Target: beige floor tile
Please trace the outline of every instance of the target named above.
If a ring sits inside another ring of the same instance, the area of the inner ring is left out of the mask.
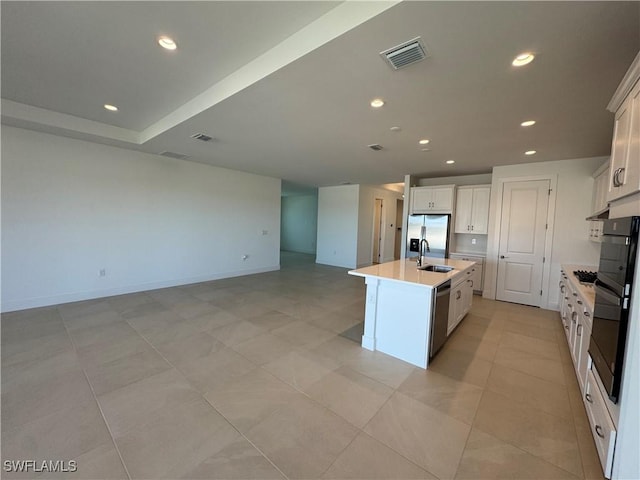
[[[482,397],[474,423],[474,427],[479,429],[528,452],[578,476],[582,476],[582,468],[574,423],[570,419],[563,419],[527,405],[509,399],[502,395],[486,390]]]
[[[230,381],[249,372],[258,366],[228,347],[225,347],[214,351],[208,355],[196,358],[190,361],[179,364],[178,368],[193,386],[202,393],[221,387]]]
[[[24,362],[29,362],[43,360],[58,354],[71,351],[73,350],[73,345],[66,331],[31,338],[25,338],[24,340],[7,343],[2,344],[1,352],[2,366],[14,365]]]
[[[12,460],[31,459],[40,461],[45,460],[71,460],[103,444],[112,441],[94,398],[86,397],[83,401],[71,403],[61,409],[53,409],[47,414],[36,417],[31,421],[15,428],[9,429],[3,424],[2,442],[3,458]]]
[[[439,478],[453,478],[464,449],[465,444],[471,427],[403,394],[396,392],[378,413],[369,423],[364,430],[372,436]]]
[[[270,330],[276,329],[298,320],[296,318],[278,311],[268,311],[257,316],[247,318],[248,321],[260,327]]]
[[[245,320],[241,320],[211,330],[209,333],[228,346],[232,346],[237,345],[245,341],[258,336],[262,334],[267,333],[266,329],[255,325]]]
[[[458,351],[451,349],[443,349],[434,358],[431,362],[428,368],[433,371],[459,381],[472,384],[477,386],[484,387],[493,363],[472,354],[462,351]]]
[[[416,369],[397,390],[402,393],[462,422],[471,425],[475,416],[482,394],[483,389],[471,384],[458,381],[430,370],[422,370]]]
[[[333,361],[343,365],[348,363],[355,362],[364,357],[373,357],[374,352],[367,350],[363,348],[355,342],[339,336],[335,336],[318,345],[311,345],[306,348],[324,357],[331,358]]]
[[[263,368],[290,385],[297,389],[302,390],[309,386],[341,365],[329,358],[308,350],[301,349],[292,352],[278,359],[263,365]]]
[[[408,479],[437,479],[426,471],[368,435],[361,432],[355,439],[340,455],[322,478],[327,479],[387,479],[391,480]]]
[[[172,339],[154,346],[166,360],[175,366],[180,367],[197,359],[206,357],[227,347],[221,342],[209,334],[204,332],[199,332],[182,338]]]
[[[310,318],[306,321],[320,328],[334,332],[339,334],[359,323],[364,320],[364,316],[361,318],[356,317],[342,311],[333,310],[324,312],[321,314]]]
[[[155,350],[150,347],[141,352],[114,360],[103,364],[93,365],[86,366],[86,374],[93,388],[95,395],[100,395],[162,372],[171,368],[171,365],[166,362]]]
[[[81,365],[77,355],[71,348],[45,359],[39,359],[6,365],[2,364],[1,392],[5,393],[9,392],[15,388],[19,388],[24,384],[32,384],[36,386],[41,382],[45,382],[49,380],[59,378],[68,373],[73,372],[82,373]]]
[[[247,319],[257,317],[272,311],[271,307],[263,302],[259,303],[254,303],[246,300],[242,303],[237,305],[231,306],[224,308],[224,310],[230,313],[246,320]]]
[[[168,311],[168,307],[159,302],[152,300],[154,299],[149,298],[150,301],[138,305],[132,306],[122,310],[120,314],[124,319],[129,320],[137,319],[137,318],[160,314]]]
[[[63,320],[68,320],[77,317],[87,316],[112,310],[112,307],[107,299],[100,298],[102,299],[96,299],[84,301],[68,303],[56,306]]]
[[[240,480],[253,479],[268,480],[285,478],[272,463],[245,439],[240,439],[231,443],[186,473],[182,478],[191,479],[236,479]]]
[[[233,428],[201,398],[175,405],[164,405],[156,413],[155,417],[143,425],[138,426],[121,435],[116,436],[116,442],[128,471],[132,478],[158,479],[163,478],[173,479],[181,477],[213,455],[232,443],[238,441],[243,437]]]
[[[517,403],[525,404],[561,418],[565,419],[571,416],[571,410],[567,390],[562,385],[535,377],[500,365],[494,365],[487,382],[487,389],[500,394]]]
[[[171,369],[102,395],[97,397],[110,430],[113,435],[118,437],[155,419],[163,409],[175,407],[186,402],[192,402],[202,397],[176,370]]]
[[[74,343],[75,347],[79,350],[86,347],[91,347],[102,344],[113,344],[130,338],[139,337],[138,332],[131,327],[127,322],[117,322],[100,325],[94,327],[70,330],[70,335]]]
[[[2,347],[12,344],[34,339],[45,336],[64,333],[64,324],[56,308],[46,307],[48,308],[42,308],[2,314],[0,323],[2,336]]]
[[[109,297],[107,300],[112,308],[119,313],[121,313],[130,308],[149,303],[153,303],[154,300],[145,292],[137,292],[135,293],[125,294]]]
[[[204,396],[208,402],[240,431],[245,432],[261,421],[278,408],[285,407],[290,403],[299,398],[303,398],[301,394],[291,387],[262,369],[255,369],[207,392]]]
[[[333,332],[319,328],[304,321],[299,320],[288,324],[282,327],[272,330],[271,333],[299,346],[312,345],[317,345],[337,335]]]
[[[80,478],[87,479],[116,480],[124,480],[129,478],[125,470],[120,457],[111,439],[107,443],[102,445],[87,452],[76,458],[77,470],[76,474],[70,473],[62,476],[59,478],[67,478],[71,480],[76,480]]]
[[[111,324],[119,322],[124,322],[124,318],[119,315],[116,311],[111,310],[89,315],[74,317],[64,322],[67,329],[72,332],[86,328],[97,327]]]
[[[512,480],[516,479],[547,480],[556,479],[577,480],[578,477],[541,459],[481,431],[473,429],[470,435],[455,478],[460,480],[465,479],[475,480],[486,479],[497,479]]]
[[[501,344],[515,349],[528,352],[544,358],[559,361],[561,360],[558,344],[554,341],[551,342],[528,336],[510,332],[505,332],[501,339]]]
[[[306,301],[299,301],[291,305],[287,305],[281,306],[278,310],[289,315],[294,317],[300,320],[304,320],[312,318],[322,314],[327,310],[320,306],[310,303]]]
[[[499,344],[493,341],[465,334],[464,331],[456,329],[450,336],[443,348],[444,349],[448,349],[465,352],[473,356],[492,362],[494,358]]]
[[[222,310],[208,302],[197,299],[194,298],[188,301],[178,303],[171,306],[171,310],[177,313],[181,317],[185,319],[190,319],[202,316],[203,315],[212,314],[220,312]]]
[[[392,394],[393,389],[359,373],[347,367],[340,367],[325,376],[304,390],[309,396],[361,429],[373,417]]]
[[[72,406],[85,404],[94,398],[88,382],[82,371],[73,369],[65,373],[45,378],[26,378],[21,382],[14,384],[12,388],[2,392],[1,396],[2,408],[2,431],[10,430]]]
[[[346,362],[346,366],[393,388],[396,388],[405,381],[408,376],[417,369],[417,367],[395,358],[380,352],[370,352],[370,354],[359,355],[356,359]]]
[[[226,311],[222,310],[210,313],[209,313],[190,319],[186,320],[186,322],[196,327],[200,331],[210,333],[217,328],[239,322],[241,318]]]
[[[512,347],[501,344],[498,348],[494,362],[499,365],[505,366],[536,377],[563,385],[566,383],[561,362],[556,360],[548,359],[532,353]]]
[[[294,351],[296,347],[291,343],[281,338],[275,336],[269,333],[265,333],[234,346],[233,349],[257,365],[263,365],[282,357]]]
[[[327,470],[337,457],[357,435],[358,430],[350,424],[316,403],[303,397],[299,398],[277,409],[246,433],[247,438],[261,451],[290,479],[301,479],[318,478]]]

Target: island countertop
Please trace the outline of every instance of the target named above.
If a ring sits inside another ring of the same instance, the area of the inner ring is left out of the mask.
[[[426,257],[425,264],[446,265],[455,269],[447,273],[431,272],[417,269],[415,259],[405,259],[378,264],[349,271],[350,275],[365,277],[375,277],[391,281],[416,285],[421,285],[426,287],[433,288],[455,277],[461,272],[475,264],[475,262],[459,260],[455,259]]]

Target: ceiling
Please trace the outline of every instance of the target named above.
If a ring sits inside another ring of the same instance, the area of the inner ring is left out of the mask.
[[[188,156],[187,160],[280,178],[295,184],[322,186],[349,183],[381,184],[402,181],[405,174],[435,177],[489,172],[493,166],[609,155],[614,115],[605,108],[640,47],[640,2],[317,2],[311,1],[201,2],[1,2],[2,123],[150,153],[173,152]],[[378,53],[420,35],[430,56],[418,63],[394,72]],[[536,59],[526,67],[514,68],[510,60],[523,51],[536,52]],[[159,34],[174,37],[179,49],[169,53],[155,43]],[[375,109],[368,104],[375,96],[386,100],[383,108]],[[196,132],[214,137],[207,143],[190,138]],[[102,106],[107,103],[119,106],[119,112],[107,112]],[[532,118],[538,123],[525,129],[519,123]],[[380,152],[367,148],[373,142],[384,146]],[[428,137],[427,152],[417,141]],[[524,156],[525,150],[537,150],[534,156]]]

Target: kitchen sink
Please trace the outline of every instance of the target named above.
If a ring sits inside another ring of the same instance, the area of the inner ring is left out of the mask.
[[[418,270],[421,270],[441,273],[447,273],[453,270],[454,270],[454,268],[449,266],[444,265],[440,265],[428,264],[418,267],[417,266]]]

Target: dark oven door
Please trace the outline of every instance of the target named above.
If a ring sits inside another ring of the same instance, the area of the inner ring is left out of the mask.
[[[623,296],[627,276],[628,262],[630,252],[629,237],[614,235],[604,235],[600,238],[602,239],[598,273],[597,274],[599,281],[604,284],[610,289],[616,292],[618,296]]]
[[[617,397],[620,375],[616,375],[616,363],[619,335],[621,330],[622,310],[622,299],[598,279],[594,285],[596,296],[591,337],[589,348],[589,353],[600,378],[610,397]]]

